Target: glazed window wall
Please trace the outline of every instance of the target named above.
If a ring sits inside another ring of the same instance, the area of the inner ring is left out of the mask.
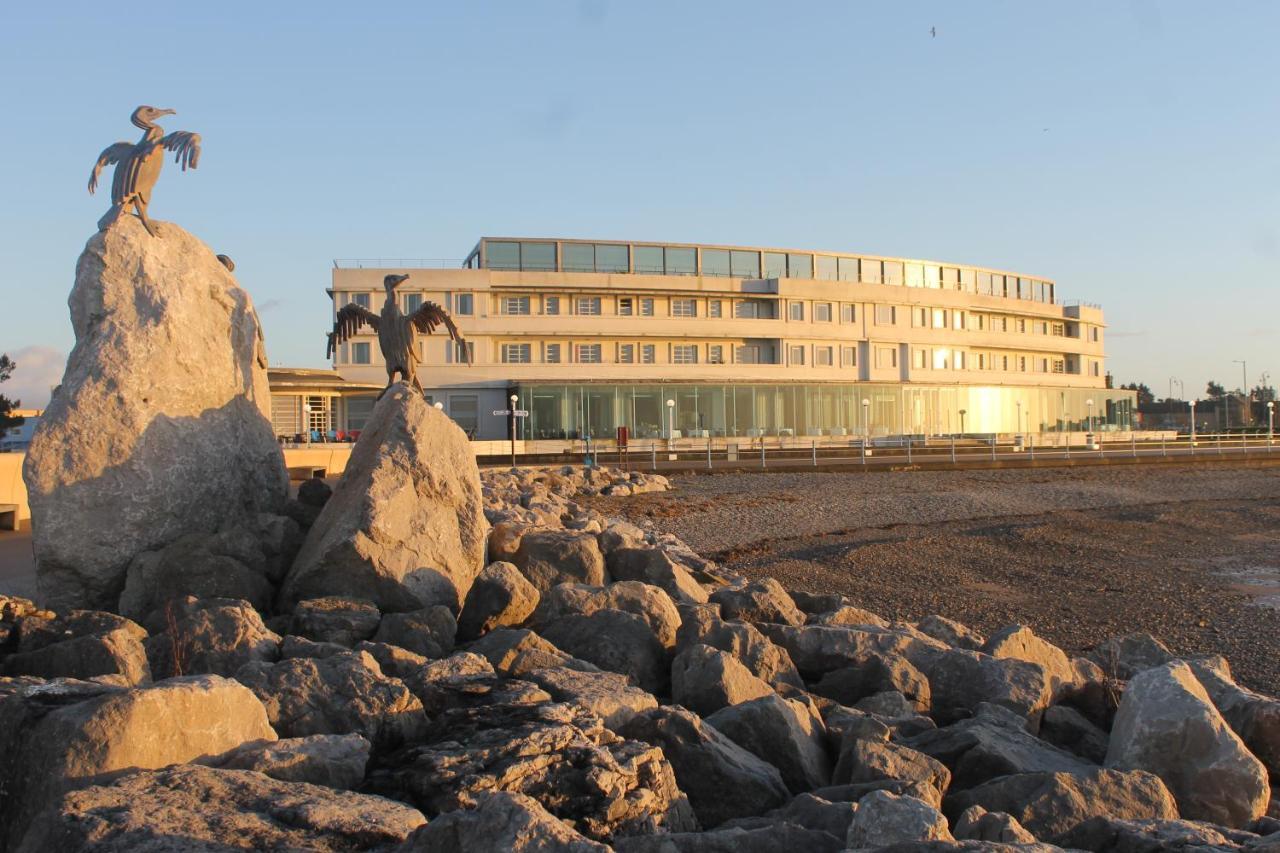
[[[1081,431],[1087,427],[1088,400],[1094,400],[1094,427],[1102,431],[1131,428],[1134,405],[1132,394],[1100,389],[1052,389],[987,386],[937,387],[891,384],[663,384],[535,384],[518,385],[521,406],[532,413],[522,426],[522,438],[549,439],[613,438],[618,426],[627,426],[633,439],[665,438],[667,400],[674,400],[674,426],[684,437],[847,436],[945,435],[960,430],[959,409],[966,409],[965,430],[970,434],[1064,431]]]

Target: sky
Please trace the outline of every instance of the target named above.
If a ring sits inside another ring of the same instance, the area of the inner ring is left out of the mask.
[[[1248,385],[1280,382],[1276,319],[1280,314],[1280,221],[1275,190],[1280,172],[1280,2],[1097,0],[1070,3],[974,2],[512,2],[106,4],[0,3],[0,178],[10,202],[0,209],[0,346],[19,366],[3,393],[42,406],[74,342],[66,306],[77,256],[110,202],[84,188],[97,153],[115,140],[137,138],[128,114],[141,103],[178,110],[162,125],[203,135],[200,168],[183,174],[169,162],[152,199],[151,217],[176,222],[231,258],[261,312],[271,364],[322,367],[333,258],[463,258],[481,235],[549,236],[758,245],[859,252],[983,265],[1054,279],[1061,299],[1100,302],[1106,310],[1108,365],[1118,384],[1140,380],[1163,398],[1175,376],[1192,397],[1211,379],[1238,388],[1245,360]]]

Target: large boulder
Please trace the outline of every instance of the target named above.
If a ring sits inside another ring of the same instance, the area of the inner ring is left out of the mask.
[[[838,853],[845,848],[843,840],[823,831],[806,828],[784,820],[748,827],[735,825],[705,832],[642,836],[621,839],[613,848],[619,853],[775,853],[779,851],[803,851],[807,853]]]
[[[753,622],[768,622],[796,626],[805,624],[805,616],[778,581],[770,577],[758,580],[746,581],[719,589],[709,595],[709,601],[720,605],[724,618]]]
[[[621,581],[601,587],[566,583],[553,587],[541,600],[529,620],[529,626],[538,631],[566,616],[577,614],[589,614],[606,609],[620,610],[637,616],[646,622],[658,640],[667,649],[675,648],[681,616],[668,594],[658,587],[635,581]]]
[[[983,702],[1004,707],[1024,717],[1033,730],[1038,728],[1040,716],[1054,696],[1054,683],[1040,664],[1012,658],[996,658],[980,653],[955,648],[944,654],[925,670],[930,685],[932,716],[941,724],[970,717]]]
[[[599,667],[565,653],[537,634],[527,629],[496,629],[469,646],[468,651],[487,660],[494,670],[505,675],[518,677],[538,669],[562,666],[589,671],[597,671]]]
[[[543,809],[536,800],[518,793],[498,792],[478,795],[476,808],[459,809],[441,815],[416,831],[402,847],[400,853],[475,853],[479,851],[508,851],[512,853],[539,853],[550,850],[559,853],[609,853],[610,848],[585,837]]]
[[[661,588],[677,603],[705,603],[708,599],[708,594],[698,583],[686,567],[674,561],[667,552],[659,548],[639,547],[622,547],[612,551],[608,558],[608,572],[613,581],[638,581]]]
[[[942,643],[910,629],[880,628],[874,626],[850,627],[815,625],[794,626],[774,623],[760,623],[758,627],[771,640],[786,650],[802,676],[814,682],[830,671],[855,665],[874,653],[896,653],[930,676],[933,665],[950,650]]]
[[[496,628],[521,625],[539,606],[540,597],[538,590],[524,576],[513,563],[497,560],[485,567],[476,578],[466,597],[458,622],[457,636],[463,641],[473,640]]]
[[[753,625],[749,623],[724,620],[714,613],[716,606],[685,606],[682,622],[678,631],[676,647],[678,652],[696,644],[704,644],[733,655],[756,677],[776,688],[781,688],[783,684],[803,689],[805,685],[787,651],[767,638]]]
[[[249,297],[206,245],[173,223],[154,223],[161,237],[151,237],[134,217],[121,217],[115,224],[91,237],[79,259],[69,303],[75,342],[63,376],[41,418],[24,461],[39,587],[46,604],[59,611],[76,607],[115,608],[132,558],[193,533],[207,533],[281,509],[287,496],[288,478],[270,422],[270,396],[260,327]]]
[[[1270,794],[1267,770],[1249,751],[1224,720],[1189,667],[1179,660],[1146,670],[1132,677],[1117,712],[1106,758],[1107,767],[1148,771],[1160,777],[1176,798],[1181,816],[1237,828],[1245,827],[1266,812]]]
[[[294,608],[289,626],[290,633],[318,642],[332,643],[351,648],[357,643],[372,638],[380,624],[382,615],[378,607],[368,599],[327,596],[319,598],[299,601]]]
[[[944,764],[936,759],[896,742],[858,736],[852,732],[844,741],[832,779],[836,784],[873,782],[883,780],[915,781],[931,785],[941,793],[945,793],[950,785],[951,773]]]
[[[1056,843],[1073,850],[1095,851],[1099,853],[1216,853],[1240,850],[1274,851],[1280,849],[1279,838],[1272,839],[1270,844],[1244,833],[1230,831],[1201,822],[1186,820],[1127,820],[1104,817],[1095,817],[1083,822],[1068,832],[1055,838]],[[1236,843],[1240,840],[1247,842],[1242,847]]]
[[[721,708],[775,694],[770,686],[756,677],[734,656],[703,644],[694,644],[678,654],[672,663],[671,676],[671,689],[673,701],[703,715],[710,715]]]
[[[916,711],[927,712],[930,706],[931,691],[928,679],[903,656],[893,653],[872,653],[849,666],[829,672],[811,688],[813,692],[850,707],[865,698],[888,691],[895,691],[910,699]]]
[[[429,607],[406,613],[394,613],[383,616],[373,640],[378,643],[396,646],[430,658],[439,658],[447,656],[453,651],[457,628],[457,623],[452,612],[444,605],[434,605]]]
[[[227,599],[201,600],[189,597],[171,602],[164,631],[146,640],[146,650],[154,678],[158,680],[174,676],[192,674],[215,674],[230,677],[242,666],[252,661],[274,661],[279,658],[281,638],[266,627],[258,613],[246,601]]]
[[[1142,671],[1168,663],[1176,658],[1167,646],[1148,633],[1137,632],[1131,634],[1110,638],[1099,644],[1087,653],[1088,658],[1100,666],[1108,677],[1126,681]]]
[[[565,652],[594,664],[602,669],[627,675],[637,686],[651,693],[666,693],[670,675],[667,652],[646,621],[634,614],[618,610],[599,610],[589,614],[577,614],[563,617],[545,628],[542,633],[546,640]]]
[[[1241,687],[1234,682],[1226,658],[1216,657],[1189,660],[1188,664],[1192,669],[1220,713],[1249,749],[1266,767],[1273,784],[1280,780],[1280,699],[1262,695]]]
[[[945,817],[929,804],[910,796],[898,796],[887,791],[874,791],[861,799],[848,831],[847,843],[850,848],[876,848],[907,842],[953,841]]]
[[[621,728],[621,735],[661,747],[675,772],[675,777],[703,828],[712,828],[730,819],[759,815],[784,803],[790,796],[778,769],[735,743],[689,711],[676,706],[663,706],[638,715]]]
[[[302,782],[340,789],[354,789],[362,782],[371,751],[371,743],[359,734],[324,734],[272,741],[247,743],[226,754],[198,762],[223,769],[252,770],[283,781]]]
[[[14,849],[32,817],[68,790],[92,783],[102,774],[131,769],[157,768],[224,753],[248,741],[268,741],[277,739],[262,704],[249,690],[232,680],[210,675],[169,679],[158,684],[128,690],[68,681],[26,683],[0,696],[0,787],[0,849]]]
[[[428,404],[423,396],[400,382],[379,399],[334,491],[309,532],[280,593],[286,605],[312,597],[339,595],[371,599],[383,612],[410,611],[441,603],[457,613],[483,564],[488,528],[484,515],[478,468],[466,435],[447,415]]]
[[[653,695],[629,683],[628,677],[612,672],[591,672],[559,666],[531,671],[524,677],[530,682],[538,685],[557,701],[570,702],[596,713],[607,728],[616,731],[638,713],[657,707],[658,703]]]
[[[87,679],[99,676],[120,676],[126,684],[139,684],[152,680],[143,642],[148,632],[131,620],[110,613],[95,611],[73,611],[59,616],[32,611],[17,619],[12,632],[16,641],[16,651],[0,661],[0,672],[9,676],[36,676],[44,678],[70,678]]]
[[[587,532],[560,530],[536,530],[523,535],[517,551],[511,560],[538,591],[543,595],[560,583],[580,583],[599,586],[605,582],[605,563],[595,536]]]
[[[185,765],[156,771],[131,773],[113,782],[68,793],[40,815],[19,849],[25,853],[59,850],[106,851],[225,851],[235,849],[341,851],[379,849],[402,841],[426,821],[420,812],[405,805],[382,798],[301,783],[281,781],[256,772]]]
[[[760,698],[723,708],[706,718],[706,723],[749,751],[778,768],[786,785],[792,793],[799,794],[828,784],[831,780],[831,762],[825,748],[825,728],[821,718],[803,703],[771,694]]]

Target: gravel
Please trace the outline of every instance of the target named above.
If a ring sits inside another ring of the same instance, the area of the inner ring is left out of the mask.
[[[594,501],[598,509],[680,536],[699,552],[749,576],[774,576],[787,588],[848,594],[858,605],[891,619],[917,619],[936,612],[988,633],[1010,623],[1023,623],[1075,654],[1110,636],[1142,630],[1157,636],[1179,654],[1226,654],[1239,681],[1270,695],[1280,690],[1280,467],[1217,465],[931,472],[807,473],[735,473],[677,477],[674,492]]]

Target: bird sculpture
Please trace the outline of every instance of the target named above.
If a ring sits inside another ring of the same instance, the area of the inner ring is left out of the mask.
[[[185,130],[166,134],[154,121],[161,116],[176,114],[172,109],[160,109],[143,105],[133,111],[130,122],[144,131],[139,143],[118,142],[103,150],[93,168],[88,185],[89,194],[94,194],[102,167],[109,165],[115,166],[112,184],[112,207],[99,222],[99,230],[105,230],[132,206],[149,234],[158,236],[146,215],[152,191],[161,171],[165,150],[175,152],[175,163],[180,163],[183,170],[197,167],[201,148],[201,137]]]
[[[338,310],[332,333],[328,334],[327,358],[332,357],[338,344],[346,342],[367,324],[377,333],[380,349],[384,357],[388,380],[387,386],[378,396],[379,400],[393,384],[397,373],[420,393],[425,393],[415,373],[418,360],[415,339],[417,333],[430,334],[438,325],[444,325],[452,339],[462,345],[459,349],[463,362],[469,362],[466,342],[448,313],[434,302],[427,301],[411,314],[402,314],[395,297],[395,288],[410,277],[403,274],[391,274],[384,278],[386,301],[379,315],[355,303],[349,303]]]

